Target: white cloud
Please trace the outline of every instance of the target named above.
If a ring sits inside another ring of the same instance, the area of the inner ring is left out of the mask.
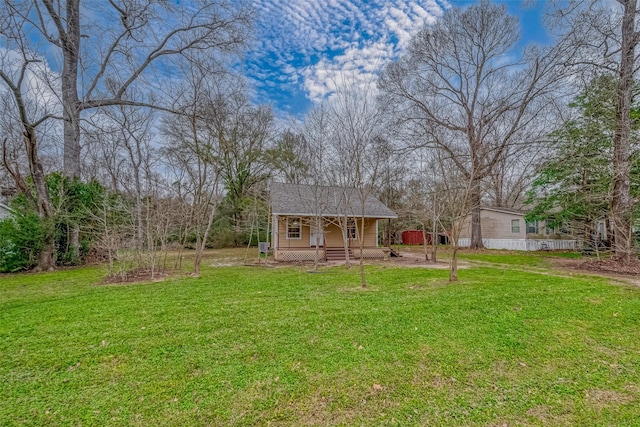
[[[253,4],[259,14],[258,23],[258,37],[261,43],[261,51],[251,53],[254,68],[251,74],[258,75],[258,68],[267,66],[279,67],[272,73],[290,76],[285,80],[289,85],[299,81],[308,98],[314,101],[321,101],[335,91],[337,82],[346,80],[360,84],[371,82],[384,65],[399,55],[407,46],[412,36],[425,25],[432,24],[450,6],[447,1],[438,0],[313,0],[254,0]]]

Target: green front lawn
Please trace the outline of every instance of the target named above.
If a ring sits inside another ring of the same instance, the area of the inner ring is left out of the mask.
[[[225,267],[205,268],[200,278],[181,276],[152,284],[98,286],[104,272],[91,268],[30,275],[0,276],[0,425],[178,425],[182,426],[229,425],[637,425],[640,418],[640,288],[610,284],[603,278],[571,278],[485,266],[461,270],[459,284],[446,284],[447,271],[418,268],[395,268],[378,265],[368,267],[369,290],[360,290],[358,271],[335,267],[313,275],[302,268]]]
[[[578,258],[582,258],[581,254],[574,252],[530,252],[525,254],[514,251],[488,250],[476,251],[461,251],[460,259],[465,260],[516,266],[541,267],[547,268],[551,266],[554,259],[561,258],[567,258],[571,259]]]

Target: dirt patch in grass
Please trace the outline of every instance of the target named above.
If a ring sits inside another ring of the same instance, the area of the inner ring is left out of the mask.
[[[602,409],[610,406],[614,406],[628,404],[634,401],[633,395],[611,390],[591,389],[592,390],[587,390],[585,398],[589,405],[597,409]]]
[[[552,259],[552,264],[555,270],[564,270],[565,272],[592,275],[615,279],[622,283],[640,286],[640,267],[631,267],[625,266],[619,262],[614,260],[592,259],[586,261],[582,258],[575,258],[573,259],[563,258]]]
[[[563,414],[561,415],[555,414],[551,407],[542,404],[533,407],[527,410],[526,413],[527,416],[534,418],[541,422],[545,425],[564,425],[562,426],[574,425],[574,423],[569,415],[570,414]]]
[[[635,276],[640,275],[640,263],[633,265],[629,265],[619,260],[609,259],[604,260],[602,259],[598,259],[584,261],[577,265],[577,268],[588,271],[609,273],[613,273],[619,275],[631,275]]]
[[[435,263],[428,261],[424,261],[424,255],[413,253],[403,252],[401,257],[391,257],[387,260],[375,259],[365,259],[365,265],[375,265],[385,267],[418,268],[437,269],[444,270],[449,269],[450,265],[448,260],[440,260]],[[275,261],[271,259],[266,264],[267,267],[305,267],[309,270],[314,266],[314,261]],[[347,263],[343,260],[337,260],[335,261],[322,261],[318,263],[319,268],[343,266]],[[464,269],[469,268],[469,262],[458,260],[458,269]],[[351,268],[359,268],[359,259],[355,258],[350,260]],[[242,265],[239,263],[233,264],[228,262],[225,266],[236,265]],[[221,266],[221,264],[210,264],[214,267]],[[262,266],[266,266],[263,262]]]
[[[113,285],[136,284],[142,283],[157,282],[165,280],[169,275],[169,271],[165,269],[155,270],[152,273],[152,269],[133,269],[122,273],[115,273],[108,276],[101,282],[98,284],[103,285]]]
[[[439,260],[434,263],[430,261],[425,261],[424,254],[413,252],[405,252],[403,251],[400,257],[392,257],[387,261],[377,261],[377,264],[403,267],[420,268],[443,269],[448,269],[450,265],[448,260]],[[458,265],[458,269],[464,269],[469,267],[469,263],[459,260]]]
[[[427,283],[415,283],[408,286],[408,289],[415,290],[429,290],[444,287],[451,284],[448,280],[439,279],[435,279]]]
[[[550,409],[547,405],[538,405],[527,410],[526,414],[539,420],[544,422],[548,422],[554,419],[554,417]]]
[[[241,265],[245,262],[242,258],[234,257],[226,257],[222,258],[216,258],[208,264],[212,267],[225,267]]]

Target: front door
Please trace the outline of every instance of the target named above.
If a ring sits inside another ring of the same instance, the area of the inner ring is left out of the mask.
[[[315,248],[316,244],[321,247],[325,246],[324,245],[324,238],[321,228],[319,231],[316,227],[312,226],[311,225],[310,234],[310,246]]]

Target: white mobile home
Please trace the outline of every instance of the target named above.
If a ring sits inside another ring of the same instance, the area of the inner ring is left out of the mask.
[[[566,234],[555,228],[549,227],[543,221],[525,222],[525,212],[517,210],[504,208],[493,208],[483,207],[480,211],[482,240],[486,249],[501,249],[530,251],[537,250],[575,250],[579,249],[578,241],[572,236]],[[470,247],[471,216],[469,215],[466,220],[458,242],[461,247]]]

